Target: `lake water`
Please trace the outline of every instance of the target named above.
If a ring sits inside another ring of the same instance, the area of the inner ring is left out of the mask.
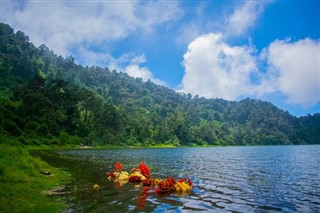
[[[66,190],[72,193],[64,198],[69,207],[67,212],[197,212],[201,211],[206,212],[320,212],[320,145],[311,145],[309,146],[268,146],[234,147],[190,148],[125,149],[100,149],[55,151],[55,154],[44,153],[40,154],[44,159],[55,166],[63,168],[70,172],[75,180]],[[129,170],[143,160],[149,167],[153,177],[165,178],[171,176],[177,179],[183,177],[191,178],[195,186],[190,195],[177,196],[179,195],[161,196],[152,192],[144,193],[142,189],[128,183],[120,187],[105,178],[105,173],[113,169],[114,165],[118,160],[122,163],[125,170]],[[99,184],[101,188],[98,193],[91,188],[95,184]]]

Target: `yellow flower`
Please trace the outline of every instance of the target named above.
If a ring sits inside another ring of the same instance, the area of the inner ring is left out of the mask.
[[[185,182],[176,182],[176,184],[174,186],[176,192],[179,193],[186,193],[190,192],[191,188],[192,187]]]
[[[101,187],[97,184],[94,184],[93,189],[95,190],[99,190],[100,188]]]
[[[158,179],[157,178],[153,179],[154,181],[154,185],[158,185],[162,180],[163,179]]]
[[[129,179],[129,174],[126,172],[122,172],[118,175],[117,179],[120,181],[121,179],[121,181],[125,181]]]
[[[132,173],[131,172],[130,176],[134,176],[141,177],[142,175],[140,172],[136,171]]]
[[[118,183],[120,187],[127,183],[129,181],[127,180],[120,180],[116,183]]]
[[[114,172],[114,175],[116,179],[119,177],[120,173],[118,172]]]

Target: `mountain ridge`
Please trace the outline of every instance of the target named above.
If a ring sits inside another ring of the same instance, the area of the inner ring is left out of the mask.
[[[15,32],[9,25],[0,23],[0,72],[2,77],[0,83],[1,96],[0,101],[1,135],[5,137],[13,137],[23,144],[55,144],[62,145],[66,144],[109,145],[137,145],[141,146],[162,144],[183,145],[221,145],[312,144],[319,143],[320,133],[320,114],[296,117],[266,101],[247,98],[237,102],[220,99],[208,99],[190,94],[178,93],[171,89],[157,85],[151,81],[143,82],[141,78],[134,78],[125,73],[94,66],[84,67],[75,63],[72,56],[65,58],[58,56],[44,44],[36,48],[22,31]]]

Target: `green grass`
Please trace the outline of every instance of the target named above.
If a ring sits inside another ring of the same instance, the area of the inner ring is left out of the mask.
[[[31,156],[26,148],[8,144],[0,144],[0,212],[60,212],[64,207],[63,202],[57,197],[50,197],[43,194],[43,192],[65,184],[70,180],[70,175],[67,173],[52,167],[38,158]],[[42,171],[50,171],[52,175],[51,176],[43,175],[40,172]]]

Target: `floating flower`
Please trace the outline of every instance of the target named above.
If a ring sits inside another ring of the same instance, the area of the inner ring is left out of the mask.
[[[185,194],[190,192],[191,190],[191,186],[187,183],[183,181],[178,181],[180,182],[176,182],[174,186],[174,189],[176,193]]]
[[[144,176],[149,178],[151,176],[150,171],[147,165],[143,163],[141,163],[139,164],[139,168],[140,170],[142,175],[144,175]]]
[[[123,171],[120,173],[119,174],[117,177],[117,180],[122,181],[128,181],[129,177],[129,176],[128,172]]]
[[[147,179],[143,181],[142,180],[142,184],[143,186],[156,187],[162,180],[155,178],[151,178],[153,179]]]
[[[129,175],[127,172],[123,171],[121,171],[123,168],[122,164],[119,162],[118,161],[115,165],[115,171],[108,172],[106,175],[106,176],[109,180],[120,181],[120,180],[123,181],[128,181]]]
[[[170,194],[174,192],[175,190],[174,185],[176,184],[176,180],[174,178],[170,177],[166,179],[161,181],[158,185],[158,186],[155,191],[156,193],[163,194]]]
[[[98,191],[100,188],[101,187],[97,184],[94,184],[93,187],[94,190]]]
[[[118,161],[115,165],[115,170],[118,172],[120,172],[123,168],[122,164],[119,162]]]
[[[108,179],[109,180],[116,178],[115,177],[114,172],[108,172],[106,175],[106,176]]]
[[[138,183],[142,182],[143,181],[144,181],[148,179],[138,171],[136,171],[132,173],[129,175],[129,182]]]
[[[171,177],[162,180],[155,178],[151,178],[151,174],[149,169],[147,165],[143,163],[140,163],[138,168],[133,168],[130,174],[125,171],[121,171],[123,168],[121,163],[117,162],[115,165],[115,171],[110,171],[112,172],[107,173],[107,178],[114,181],[119,188],[124,184],[128,182],[128,181],[135,184],[135,187],[139,187],[143,186],[143,189],[147,189],[148,192],[150,188],[151,189],[155,189],[154,192],[159,194],[166,195],[173,193],[182,194],[186,194],[190,193],[193,186],[192,181],[188,178],[183,178],[178,181]],[[143,201],[144,197],[143,195],[140,200]]]

